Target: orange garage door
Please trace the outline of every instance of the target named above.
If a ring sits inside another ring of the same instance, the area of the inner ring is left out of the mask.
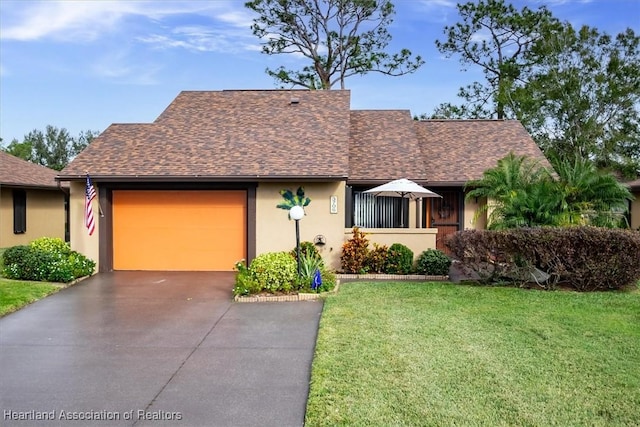
[[[113,270],[230,271],[238,260],[246,258],[246,191],[143,191],[115,190],[113,194]]]

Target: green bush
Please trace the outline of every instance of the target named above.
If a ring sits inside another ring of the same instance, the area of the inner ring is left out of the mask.
[[[451,263],[451,259],[442,251],[435,249],[430,249],[421,253],[417,261],[416,270],[418,274],[433,275],[448,275]]]
[[[244,259],[235,264],[234,269],[239,272],[236,276],[236,280],[235,285],[233,289],[233,294],[241,296],[260,292],[260,289],[257,281],[256,281],[254,276],[246,265]]]
[[[69,282],[77,278],[93,274],[95,267],[95,262],[87,258],[83,255],[70,249],[68,245],[61,239],[49,238],[40,238],[32,242],[27,246],[17,246],[9,248],[3,254],[4,267],[3,273],[7,278],[14,279],[38,281]]]
[[[316,247],[312,242],[306,241],[300,242],[300,250],[301,256],[311,256],[314,258],[321,259],[321,256]],[[297,258],[297,248],[294,247],[290,253],[296,260]]]
[[[353,236],[346,242],[342,245],[341,264],[343,272],[348,273],[362,274],[367,272],[366,266],[366,262],[368,254],[368,249],[369,241],[365,236],[367,235],[360,231],[359,227],[353,227],[352,232]]]
[[[32,241],[29,244],[30,247],[42,250],[43,251],[55,254],[68,255],[72,252],[68,244],[63,240],[59,238],[43,237]]]
[[[377,243],[373,243],[374,248],[367,253],[365,264],[365,268],[368,272],[373,273],[380,273],[384,272],[387,263],[388,253],[389,248],[385,245],[378,245]]]
[[[509,281],[519,285],[536,284],[545,289],[554,289],[558,283],[565,283],[579,291],[589,291],[619,289],[636,283],[640,278],[640,235],[637,231],[601,228],[588,226],[562,228],[554,227],[524,228],[500,231],[482,230],[468,230],[455,233],[447,238],[446,243],[463,268],[478,275],[481,282],[490,283]]]
[[[413,258],[414,256],[413,251],[403,244],[395,243],[391,245],[388,251],[387,260],[385,268],[385,272],[389,274],[410,274],[413,270]]]
[[[23,264],[25,258],[29,256],[31,250],[30,246],[24,245],[18,245],[6,249],[3,254],[3,262],[5,266],[12,264]]]
[[[296,260],[287,252],[271,252],[258,255],[251,263],[250,270],[260,289],[271,293],[278,292],[292,292],[297,276],[297,267]]]

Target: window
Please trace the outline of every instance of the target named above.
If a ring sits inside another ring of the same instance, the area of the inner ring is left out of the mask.
[[[402,199],[398,197],[376,197],[371,194],[363,193],[364,190],[357,189],[353,189],[352,194],[352,208],[351,221],[347,223],[348,227],[356,226],[366,228],[400,228],[408,223],[408,217],[409,203],[408,199]],[[404,220],[400,217],[404,215]],[[404,204],[403,208],[400,207]]]
[[[14,222],[14,234],[22,234],[26,232],[26,190],[13,190],[13,200]]]

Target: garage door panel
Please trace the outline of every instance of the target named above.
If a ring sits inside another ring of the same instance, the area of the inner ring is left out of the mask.
[[[114,270],[212,270],[227,271],[232,269],[235,262],[246,257],[246,191],[134,191],[122,190],[113,192],[113,224]]]

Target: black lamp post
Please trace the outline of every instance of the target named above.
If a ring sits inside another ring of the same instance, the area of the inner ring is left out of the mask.
[[[295,221],[296,233],[296,243],[297,265],[298,277],[302,276],[301,275],[301,271],[300,248],[300,240],[299,225],[299,221],[303,218],[305,213],[303,207],[296,205],[291,208],[289,212],[290,218]]]

